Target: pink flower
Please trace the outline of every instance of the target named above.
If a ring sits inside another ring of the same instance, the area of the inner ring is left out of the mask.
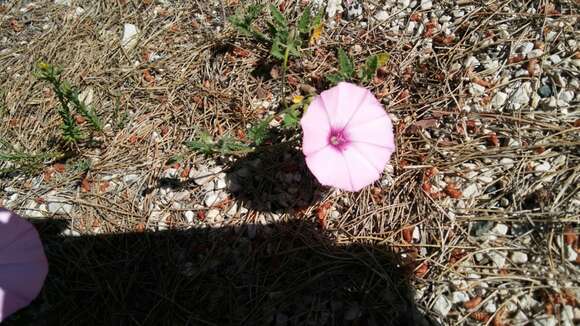
[[[0,208],[0,322],[16,311],[30,304],[38,295],[44,283],[48,270],[47,260],[37,232],[31,224],[8,210]]]
[[[393,133],[391,120],[377,99],[366,89],[350,83],[342,82],[336,86],[323,92],[313,100],[301,120],[301,124],[303,131],[303,152],[306,157],[307,166],[321,184],[335,187],[349,191],[357,191],[379,179],[380,175],[395,149]]]

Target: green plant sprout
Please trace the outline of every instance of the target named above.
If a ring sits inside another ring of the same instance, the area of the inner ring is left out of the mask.
[[[43,169],[44,163],[49,160],[58,159],[64,156],[60,153],[56,152],[52,152],[37,154],[33,154],[14,148],[9,142],[0,139],[0,147],[4,148],[0,152],[0,162],[4,163],[8,167],[0,167],[0,175],[5,175],[11,173],[19,173],[21,172],[28,175],[34,175]]]
[[[102,131],[103,125],[96,113],[83,102],[79,98],[79,90],[69,83],[61,79],[62,69],[43,62],[37,64],[34,74],[40,80],[48,82],[59,100],[60,104],[58,112],[62,120],[61,128],[63,139],[66,143],[76,143],[87,138],[82,132],[80,127],[75,120],[72,110],[79,114],[86,119],[91,127],[96,131]]]
[[[354,64],[346,52],[342,48],[338,48],[338,55],[339,69],[338,73],[329,75],[325,78],[331,83],[336,84],[341,81],[347,81],[352,80],[356,77],[355,70],[355,66]],[[369,83],[375,75],[379,68],[387,64],[390,58],[390,54],[385,52],[377,54],[368,57],[365,63],[358,72],[358,78],[364,83]]]

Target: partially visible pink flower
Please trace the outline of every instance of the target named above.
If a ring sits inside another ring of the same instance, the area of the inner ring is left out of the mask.
[[[308,167],[321,184],[335,187],[349,191],[357,191],[379,179],[380,175],[395,149],[392,122],[382,106],[369,90],[347,82],[341,82],[336,86],[323,92],[313,100],[301,120],[301,124],[303,131],[303,149]]]
[[[35,228],[28,222],[17,215],[0,207],[0,322],[16,311],[30,304],[38,295],[44,283],[48,270],[48,265],[41,241]]]

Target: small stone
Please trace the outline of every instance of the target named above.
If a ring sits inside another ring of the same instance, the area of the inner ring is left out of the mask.
[[[83,15],[85,13],[85,9],[81,7],[76,7],[75,12],[75,14],[77,17]]]
[[[548,57],[548,58],[552,63],[553,64],[557,64],[561,62],[562,61],[559,55],[557,54],[553,54]]]
[[[459,18],[464,16],[465,14],[466,13],[462,10],[456,9],[455,8],[452,12],[453,17],[455,18]]]
[[[535,326],[555,326],[557,325],[557,321],[555,317],[553,316],[541,316],[535,318],[532,325]]]
[[[220,201],[220,195],[221,193],[217,191],[209,191],[205,194],[204,199],[204,204],[208,207],[210,207],[216,204]]]
[[[461,303],[465,302],[469,300],[469,297],[467,293],[462,291],[457,291],[452,293],[452,301],[454,304]]]
[[[546,161],[536,166],[534,169],[535,172],[545,172],[550,171],[551,167],[550,163]]]
[[[478,194],[479,190],[478,186],[475,184],[470,184],[462,190],[462,194],[464,198],[472,198],[476,196]]]
[[[186,211],[184,214],[185,217],[188,223],[191,224],[194,222],[195,215],[193,211]]]
[[[67,228],[61,232],[61,235],[66,236],[73,237],[77,237],[81,235],[78,231]]]
[[[528,255],[522,252],[516,251],[514,252],[513,252],[511,256],[511,260],[516,264],[522,264],[527,263],[528,259]]]
[[[513,318],[513,321],[517,323],[518,325],[522,324],[526,324],[528,321],[529,320],[525,313],[520,310],[519,310]]]
[[[496,312],[497,311],[497,307],[494,301],[489,301],[485,304],[484,309],[485,311],[492,314]]]
[[[531,59],[532,58],[537,58],[541,57],[544,53],[545,52],[541,49],[534,49],[527,54],[527,58]]]
[[[538,90],[538,94],[543,98],[550,97],[552,94],[551,87],[550,87],[547,85],[542,85]]]
[[[406,9],[410,4],[410,0],[398,0],[397,3],[399,9]]]
[[[480,64],[479,60],[473,56],[471,56],[467,58],[466,59],[464,62],[464,67],[467,68],[471,67],[472,66],[479,66]]]
[[[451,21],[451,17],[447,15],[444,15],[439,18],[439,22],[443,24],[444,23],[450,22]]]
[[[377,21],[382,22],[386,21],[389,17],[389,15],[386,11],[382,10],[379,10],[374,16],[374,17]]]
[[[469,87],[469,93],[474,96],[481,96],[485,94],[485,90],[486,90],[484,86],[475,83],[471,83]]]
[[[569,102],[573,101],[575,95],[573,91],[562,91],[559,96],[558,99],[561,101],[565,102]]]
[[[488,254],[489,256],[493,262],[495,267],[499,268],[503,268],[505,265],[506,258],[504,254],[502,252],[496,251],[492,251]]]
[[[564,249],[565,258],[569,261],[575,262],[577,258],[577,254],[574,248],[570,245],[566,245]]]
[[[497,223],[491,230],[491,233],[502,236],[506,235],[509,229],[507,225],[501,223]]]
[[[499,108],[503,106],[508,98],[508,96],[506,93],[499,91],[494,96],[492,100],[492,107],[495,108]]]
[[[443,295],[439,295],[439,296],[435,301],[433,308],[434,311],[440,315],[444,317],[447,316],[452,307],[452,304],[447,297]]]
[[[123,34],[122,37],[122,41],[121,43],[125,50],[129,50],[135,47],[137,43],[139,30],[138,29],[135,25],[131,24],[124,24]]]
[[[433,5],[431,0],[421,0],[421,4],[420,5],[422,10],[430,10],[432,8],[432,4]]]
[[[54,3],[58,5],[71,6],[71,0],[54,0]]]
[[[525,104],[529,103],[530,99],[529,95],[530,95],[532,91],[530,82],[524,82],[516,91],[512,98],[512,102],[519,104]]]
[[[53,214],[69,214],[71,213],[73,209],[73,205],[67,203],[61,202],[49,202],[47,207],[49,212]]]
[[[534,44],[531,42],[527,42],[523,44],[519,47],[519,52],[524,55],[526,55],[531,52],[534,48]]]
[[[126,184],[130,185],[138,181],[139,179],[139,175],[133,174],[128,174],[124,176],[123,177],[123,182],[127,183]]]
[[[562,310],[561,316],[564,321],[568,321],[572,323],[574,319],[574,309],[573,307],[569,305],[565,305]]]
[[[476,179],[482,183],[487,184],[492,183],[495,179],[493,177],[486,175],[481,175]]]
[[[223,221],[223,217],[221,215],[220,211],[217,209],[211,209],[207,211],[206,215],[206,219],[210,222],[214,223],[218,223]]]

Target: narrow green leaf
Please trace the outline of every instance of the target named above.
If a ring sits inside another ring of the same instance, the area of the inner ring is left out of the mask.
[[[312,27],[312,20],[310,6],[307,6],[301,16],[298,22],[298,29],[301,33],[305,34],[309,34]]]
[[[354,73],[354,65],[351,60],[348,56],[346,52],[341,48],[339,48],[338,52],[339,66],[339,70],[341,74],[346,78],[344,79],[350,79],[353,77]]]
[[[270,7],[270,12],[277,28],[281,30],[288,30],[288,24],[286,19],[276,6],[271,4]]]

